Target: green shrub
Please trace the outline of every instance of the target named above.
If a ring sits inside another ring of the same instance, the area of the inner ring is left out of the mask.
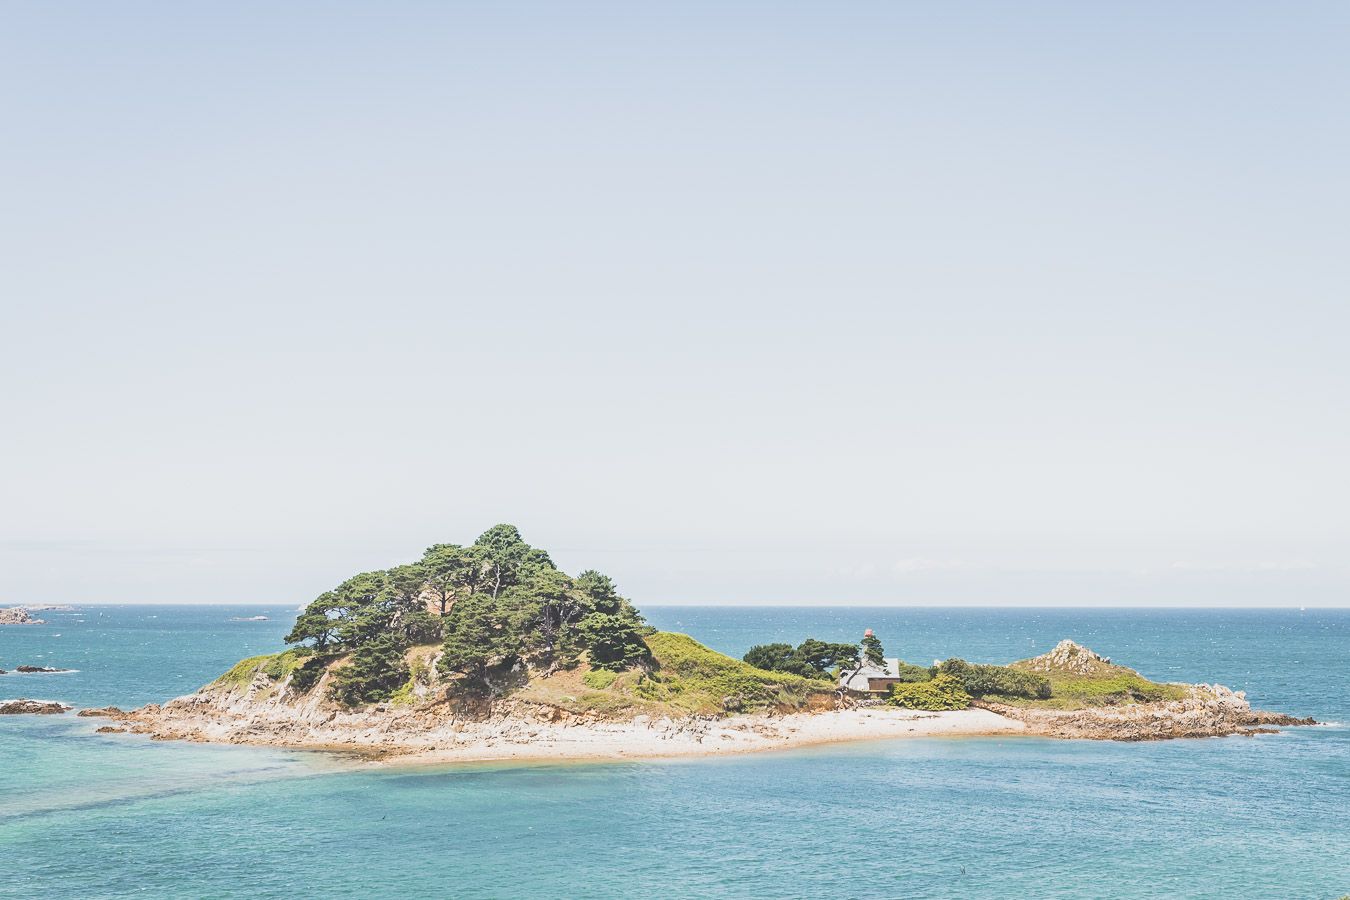
[[[960,682],[953,676],[941,673],[924,682],[896,684],[892,686],[888,702],[895,706],[909,709],[934,711],[967,709],[973,699],[962,687]]]
[[[603,690],[611,686],[618,676],[618,673],[605,669],[594,669],[585,673],[582,677],[585,684],[590,687],[599,690]]]
[[[1089,705],[1111,705],[1134,702],[1154,702],[1181,699],[1186,696],[1186,687],[1152,682],[1134,673],[1122,673],[1105,677],[1081,676],[1053,676],[1053,695],[1057,698],[1079,701]]]
[[[936,668],[926,667],[908,663],[902,661],[898,663],[896,676],[902,683],[919,683],[926,682],[932,679],[936,673]]]
[[[419,683],[426,683],[433,674],[426,658],[421,656],[414,656],[409,661],[409,676],[407,681],[390,695],[389,702],[396,705],[408,706],[417,704],[418,698],[416,690]]]
[[[955,678],[967,693],[974,697],[994,695],[1032,699],[1048,699],[1052,693],[1051,682],[1045,677],[1004,666],[973,664],[954,657],[939,664],[937,671]]]
[[[299,667],[308,656],[312,655],[313,651],[308,648],[299,648],[286,651],[269,658],[261,670],[273,681],[281,681]]]
[[[216,685],[225,685],[235,687],[248,687],[260,671],[272,682],[281,681],[300,667],[313,652],[308,648],[296,648],[278,654],[257,656],[241,660],[212,683]]]
[[[260,667],[264,666],[272,658],[267,655],[262,655],[243,659],[238,662],[213,682],[214,685],[238,687],[246,687],[252,682]]]
[[[289,686],[290,690],[299,694],[308,693],[321,679],[328,665],[335,657],[331,655],[317,654],[310,656],[294,669]]]

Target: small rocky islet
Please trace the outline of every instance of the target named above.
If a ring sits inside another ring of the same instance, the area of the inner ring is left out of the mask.
[[[656,755],[744,751],[832,740],[927,734],[1019,734],[1128,741],[1260,733],[1313,720],[1253,710],[1243,694],[1220,686],[1156,683],[1069,640],[1038,657],[998,667],[950,659],[927,668],[881,657],[880,641],[869,633],[860,644],[761,645],[739,660],[717,653],[685,635],[655,631],[606,576],[591,570],[572,577],[558,570],[546,552],[526,544],[514,527],[501,524],[469,545],[435,544],[416,563],[354,576],[309,604],[286,639],[291,650],[245,660],[195,694],[132,711],[103,713],[123,727],[158,738],[370,751],[394,755],[461,754],[457,757]],[[896,667],[884,690],[855,690],[856,674],[867,666]]]
[[[13,674],[67,674],[75,670],[63,668],[38,666],[25,664],[16,666],[11,674],[11,672],[0,667],[0,675]]]
[[[46,624],[44,620],[33,617],[27,608],[16,606],[17,607],[0,608],[0,625],[41,625]]]
[[[63,714],[68,712],[72,709],[71,705],[56,701],[35,700],[24,698],[10,700],[0,700],[0,715],[42,715]]]

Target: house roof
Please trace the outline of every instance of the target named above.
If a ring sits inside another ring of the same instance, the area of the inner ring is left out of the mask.
[[[878,667],[865,663],[855,671],[847,669],[841,674],[839,687],[859,691],[868,691],[870,687],[870,679],[879,678],[895,678],[898,672],[899,658],[886,658],[883,667]]]

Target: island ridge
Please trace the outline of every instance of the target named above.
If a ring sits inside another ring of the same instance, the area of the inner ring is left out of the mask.
[[[161,738],[343,749],[423,760],[664,756],[751,751],[832,741],[910,736],[1019,734],[1133,740],[1254,733],[1312,721],[1252,710],[1243,695],[1219,686],[1159,684],[1067,640],[1042,657],[1000,667],[950,659],[928,667],[885,658],[880,638],[868,632],[859,645],[815,641],[755,646],[740,661],[716,652],[685,635],[654,630],[607,576],[592,570],[570,577],[509,525],[498,525],[469,545],[435,544],[415,563],[352,577],[308,604],[287,638],[291,650],[244,660],[195,694],[127,713],[114,709],[85,711],[119,720],[123,728]]]

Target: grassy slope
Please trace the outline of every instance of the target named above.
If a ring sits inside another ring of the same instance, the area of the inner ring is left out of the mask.
[[[301,664],[308,655],[303,651],[293,649],[276,654],[255,656],[241,660],[207,687],[247,687],[254,679],[261,668],[272,681],[280,681],[292,672]]]
[[[1045,677],[1051,682],[1052,694],[1051,699],[1038,701],[1006,698],[991,698],[999,701],[1023,706],[1047,708],[1074,709],[1097,706],[1109,706],[1180,699],[1186,696],[1186,686],[1152,682],[1128,667],[1102,662],[1093,662],[1088,672],[1080,673],[1035,667],[1035,660],[1023,660],[1011,664],[1011,668],[1022,669]]]
[[[620,717],[642,714],[658,716],[713,715],[774,709],[782,711],[806,709],[832,695],[833,684],[761,669],[716,652],[681,633],[659,632],[645,638],[656,665],[651,671],[634,670],[617,674],[589,668],[585,665],[533,680],[513,695],[519,699],[554,706],[575,713],[595,713]],[[1049,669],[1038,658],[1012,663],[1010,667],[1043,676],[1051,682],[1052,696],[1044,701],[989,695],[985,699],[1017,706],[1058,709],[1077,709],[1179,699],[1187,695],[1186,686],[1152,682],[1126,666],[1094,661],[1086,673]],[[208,687],[246,689],[261,672],[278,684],[304,662],[307,652],[294,649],[280,653],[243,659]],[[431,661],[438,647],[420,647],[409,650],[410,682],[390,699],[395,705],[414,705],[437,691]]]
[[[582,666],[534,680],[512,696],[523,700],[555,706],[577,713],[590,712],[618,716],[644,714],[676,716],[766,710],[792,710],[808,708],[815,699],[832,696],[833,684],[790,674],[761,670],[710,649],[684,634],[659,632],[645,638],[657,666],[651,671],[636,670],[615,674]],[[245,688],[263,671],[272,682],[280,682],[303,662],[306,654],[295,650],[241,660],[209,687]],[[437,648],[421,647],[409,650],[410,682],[390,700],[399,705],[416,703],[413,683],[431,678],[430,659]]]
[[[533,681],[516,695],[521,699],[549,704],[574,712],[588,712],[619,716],[645,714],[658,716],[715,715],[762,710],[794,710],[808,708],[816,698],[831,696],[832,684],[789,674],[765,671],[707,648],[686,635],[661,631],[645,638],[656,665],[652,671],[635,670],[616,674],[582,667]]]
[[[513,695],[520,699],[553,706],[575,713],[595,713],[620,717],[644,714],[656,716],[717,715],[733,712],[806,709],[832,694],[833,684],[789,674],[761,670],[710,649],[684,634],[659,632],[645,638],[657,666],[651,671],[634,670],[617,674],[582,666],[534,680]],[[1048,678],[1053,692],[1047,701],[989,695],[986,699],[1024,707],[1070,709],[1181,699],[1187,694],[1185,686],[1152,682],[1127,667],[1103,662],[1094,662],[1086,673],[1047,669],[1035,660],[1023,660],[1010,666]],[[243,659],[209,686],[244,689],[262,672],[278,684],[303,663],[307,653],[292,649],[281,653]],[[390,700],[397,705],[414,705],[435,690],[430,662],[438,648],[422,647],[409,650],[410,682]],[[414,687],[419,681],[426,689],[415,694]]]
[[[659,632],[645,639],[659,668],[637,687],[639,694],[666,701],[691,711],[722,711],[724,698],[733,698],[733,706],[743,709],[803,708],[813,696],[833,690],[832,684],[785,673],[766,671],[714,651],[683,634]]]

